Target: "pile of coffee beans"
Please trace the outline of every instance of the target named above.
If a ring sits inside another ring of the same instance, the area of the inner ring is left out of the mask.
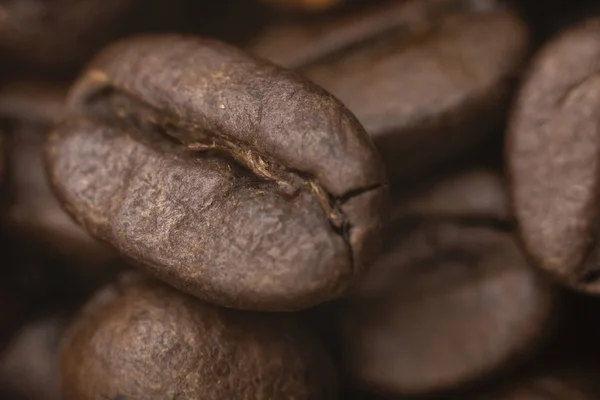
[[[591,0],[173,0],[9,0],[0,5],[0,400],[417,400],[600,400],[600,58],[600,5]]]

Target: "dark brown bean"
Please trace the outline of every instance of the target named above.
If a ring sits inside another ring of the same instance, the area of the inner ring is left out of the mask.
[[[70,329],[64,344],[61,372],[65,400],[143,399],[148,400],[178,399],[182,400],[261,399],[296,399],[327,400],[336,398],[336,380],[332,365],[324,349],[306,328],[290,314],[263,314],[218,308],[179,292],[161,283],[129,278],[114,286],[103,290],[85,307],[78,320]]]
[[[600,105],[600,81],[597,74],[600,63],[600,18],[585,22],[551,41],[537,56],[520,93],[511,118],[506,154],[512,183],[511,196],[522,239],[526,249],[541,268],[551,273],[565,283],[585,291],[600,293],[600,271],[598,267],[598,214],[600,198],[600,157],[600,130],[596,110]]]
[[[252,58],[238,50],[218,42],[183,36],[148,36],[120,42],[98,56],[71,91],[69,119],[55,130],[48,145],[47,157],[52,183],[72,215],[96,236],[107,241],[156,276],[189,293],[217,304],[247,309],[286,310],[306,307],[340,296],[377,253],[389,196],[383,167],[374,146],[354,117],[334,98],[298,76]]]
[[[452,389],[480,380],[535,354],[554,332],[554,323],[558,320],[557,297],[554,289],[525,259],[511,233],[504,188],[498,175],[491,170],[472,168],[445,176],[427,189],[396,203],[389,235],[383,254],[368,272],[351,298],[341,304],[339,334],[343,345],[339,351],[349,374],[349,379],[360,382],[364,388],[391,395],[418,395]]]
[[[0,3],[0,53],[4,62],[15,62],[27,66],[35,65],[53,69],[69,67],[74,63],[81,62],[91,55],[96,48],[122,30],[125,19],[139,2],[138,0],[89,0],[85,1],[63,0],[46,1],[42,0],[13,0]]]
[[[294,68],[339,98],[358,118],[375,141],[385,161],[391,181],[413,179],[446,161],[454,160],[484,141],[494,132],[499,132],[513,78],[523,61],[528,45],[528,35],[525,25],[516,14],[503,8],[495,1],[450,0],[393,2],[382,8],[314,26],[308,25],[276,27],[267,31],[250,45],[249,50],[288,68]]]
[[[342,327],[345,343],[343,351],[350,373],[368,387],[393,394],[418,394],[453,388],[486,377],[536,349],[545,335],[551,331],[553,297],[551,287],[528,266],[511,235],[485,227],[468,226],[450,222],[422,222],[404,234],[396,234],[388,251],[373,268],[346,310]]]

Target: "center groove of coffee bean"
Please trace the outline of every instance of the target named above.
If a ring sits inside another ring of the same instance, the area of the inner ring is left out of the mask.
[[[172,147],[176,153],[191,152],[194,156],[215,157],[227,160],[230,167],[240,179],[256,184],[272,183],[272,189],[285,198],[291,199],[300,193],[302,187],[308,188],[318,200],[334,232],[342,237],[348,248],[351,259],[351,264],[354,268],[352,246],[350,240],[352,225],[339,207],[352,198],[381,188],[383,184],[376,184],[363,188],[353,189],[337,197],[328,192],[315,178],[304,172],[290,169],[275,162],[272,158],[258,153],[243,145],[221,137],[198,126],[191,125],[180,119],[167,115],[148,104],[118,89],[108,86],[89,94],[84,104],[84,116],[97,123],[117,126],[133,138],[151,147]]]

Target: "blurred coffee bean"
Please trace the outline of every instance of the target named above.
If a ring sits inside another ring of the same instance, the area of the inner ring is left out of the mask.
[[[48,85],[14,84],[0,89],[0,123],[4,123],[7,134],[6,146],[8,161],[8,203],[2,223],[2,230],[13,235],[17,234],[27,239],[32,239],[49,249],[65,256],[85,261],[103,261],[115,256],[114,252],[107,246],[94,239],[81,228],[63,211],[50,187],[44,170],[43,159],[43,145],[53,123],[62,117],[65,92],[62,88]]]
[[[286,26],[269,29],[249,46],[249,50],[280,65],[295,69],[339,98],[358,118],[373,138],[386,163],[391,181],[414,180],[422,174],[430,172],[443,161],[456,159],[486,140],[490,134],[501,132],[505,108],[514,78],[523,62],[528,45],[527,29],[518,16],[495,1],[444,0],[391,2],[388,6],[341,19],[316,25]]]
[[[35,64],[43,68],[62,69],[76,63],[84,62],[95,50],[124,30],[124,24],[127,18],[139,3],[139,0],[88,0],[84,1],[68,0],[47,1],[43,0],[11,0],[0,3],[0,55],[7,62],[23,65]]]
[[[62,399],[60,391],[59,368],[59,346],[62,335],[66,327],[66,319],[59,316],[50,316],[32,322],[21,329],[0,355],[0,386],[19,396],[25,400],[58,400]]]
[[[596,110],[600,105],[600,82],[597,71],[600,60],[600,19],[593,19],[563,33],[548,44],[536,57],[520,92],[512,114],[506,154],[512,184],[511,195],[522,239],[526,248],[538,266],[554,275],[564,283],[588,292],[600,293],[599,247],[597,243],[600,194],[598,187],[600,183],[600,130]]]
[[[191,297],[163,284],[140,277],[123,276],[117,284],[101,291],[84,309],[76,322],[70,329],[63,346],[61,374],[65,400],[143,399],[147,400],[173,398],[184,400],[207,399],[320,399],[327,400],[336,398],[336,382],[334,370],[325,350],[311,333],[291,314],[263,314],[218,308]]]
[[[429,192],[445,199],[444,190],[449,190],[449,199],[457,205],[448,207],[437,201],[398,204],[384,253],[367,274],[352,297],[341,305],[340,333],[343,345],[339,351],[350,377],[366,388],[389,395],[418,395],[460,387],[486,378],[534,355],[553,332],[557,311],[556,295],[552,286],[527,264],[507,224],[497,217],[507,215],[501,185],[490,171],[486,176],[474,171],[450,178]],[[483,191],[483,202],[473,201],[471,210],[467,200],[461,206],[460,195],[467,199],[473,198],[477,186]],[[472,182],[457,185],[472,188],[457,192],[455,182]]]
[[[391,250],[375,265],[346,312],[343,333],[346,345],[342,352],[347,355],[349,372],[366,385],[382,391],[398,394],[416,394],[451,388],[480,379],[533,353],[552,328],[552,289],[528,266],[511,235],[484,227],[463,226],[450,222],[424,222],[406,234],[396,236]]]
[[[171,32],[202,34],[238,44],[245,43],[256,31],[266,16],[263,8],[247,0],[223,0],[216,2],[189,0],[88,0],[84,1],[70,0],[10,0],[0,3],[0,82],[6,77],[16,76],[22,78],[70,80],[99,49],[120,38],[138,33]]]

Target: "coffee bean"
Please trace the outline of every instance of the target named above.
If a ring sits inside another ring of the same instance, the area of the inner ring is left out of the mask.
[[[378,248],[388,196],[383,167],[373,145],[353,116],[334,98],[294,74],[259,61],[223,43],[182,36],[149,36],[120,42],[99,55],[71,91],[69,119],[52,133],[48,146],[47,157],[51,179],[67,210],[96,236],[107,241],[152,274],[189,293],[218,304],[246,309],[285,310],[307,307],[340,296],[373,258]]]
[[[121,30],[125,18],[139,1],[135,0],[89,0],[85,1],[61,0],[54,1],[32,0],[13,0],[0,4],[0,52],[4,62],[17,62],[21,65],[36,65],[48,69],[59,69],[84,60],[99,46]]]
[[[585,291],[600,293],[600,272],[598,265],[597,226],[600,176],[598,172],[600,143],[599,126],[595,111],[600,104],[600,83],[596,74],[600,57],[600,20],[594,18],[562,34],[546,46],[536,57],[521,90],[511,118],[506,155],[512,183],[511,196],[522,239],[526,249],[538,265],[565,283]]]
[[[80,227],[63,211],[51,190],[46,177],[43,164],[43,144],[53,122],[60,119],[63,113],[64,88],[47,85],[14,84],[0,89],[0,122],[6,125],[7,136],[6,145],[8,153],[8,181],[7,189],[9,198],[2,228],[9,235],[19,235],[27,239],[38,243],[47,249],[78,260],[100,262],[115,257],[110,248],[94,239]]]
[[[512,81],[526,54],[528,39],[526,27],[517,15],[493,1],[475,1],[457,0],[417,1],[399,1],[358,15],[316,25],[285,26],[268,30],[249,47],[251,51],[288,68],[294,68],[339,98],[358,118],[375,141],[385,161],[391,181],[415,180],[421,174],[429,173],[442,162],[458,158],[484,141],[494,132],[499,132]]]
[[[390,249],[372,269],[345,313],[343,325],[344,349],[350,374],[368,387],[393,394],[419,394],[456,387],[486,377],[536,349],[552,326],[553,296],[550,286],[528,266],[511,235],[485,227],[462,225],[456,223],[424,221],[392,239]]]
[[[364,388],[391,395],[418,395],[452,389],[481,380],[535,354],[552,334],[558,315],[558,298],[554,288],[527,263],[511,232],[501,179],[495,172],[477,167],[448,175],[436,183],[396,203],[384,252],[362,280],[354,294],[340,306],[339,336],[343,344],[339,351],[351,379],[358,381]]]
[[[600,247],[596,244],[600,179],[598,171],[596,63],[600,67],[600,3],[587,0],[189,0],[0,0],[0,400],[263,399],[449,400],[552,399],[583,400],[600,398],[596,313],[600,304]],[[71,316],[86,301],[75,320]]]
[[[336,395],[335,379],[331,363],[325,351],[311,334],[292,314],[262,314],[217,308],[162,284],[138,278],[130,278],[100,292],[84,309],[76,322],[69,330],[64,346],[61,371],[65,400],[123,399],[207,399],[334,399]]]

